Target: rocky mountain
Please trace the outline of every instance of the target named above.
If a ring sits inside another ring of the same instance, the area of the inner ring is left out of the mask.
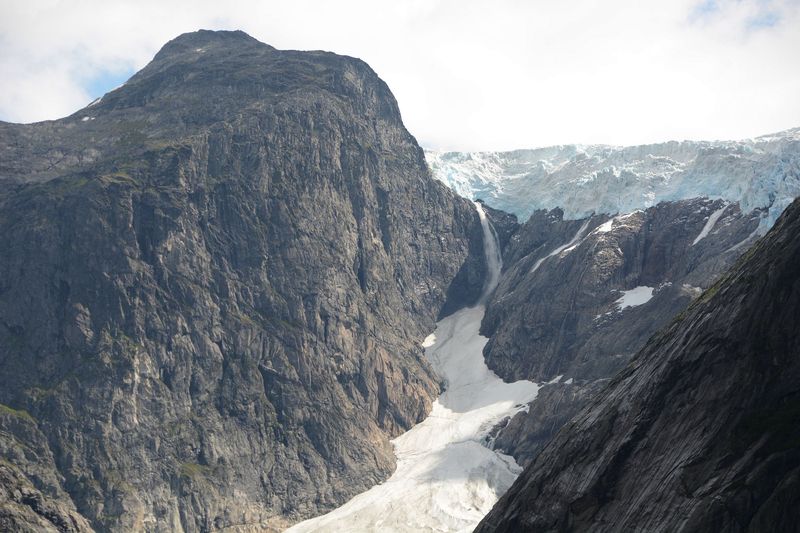
[[[545,384],[528,410],[501,427],[493,445],[513,455],[522,464],[528,464],[564,423],[577,413],[654,334],[692,301],[770,228],[785,207],[800,193],[800,128],[745,141],[676,142],[628,147],[570,145],[509,152],[426,152],[433,175],[459,193],[515,214],[524,224],[520,227],[495,219],[496,227],[506,227],[509,238],[504,250],[504,271],[501,283],[488,306],[481,333],[492,338],[484,351],[489,367],[507,380],[526,379]]]
[[[334,531],[359,521],[402,520],[407,507],[420,512],[439,486],[435,516],[419,516],[416,524],[475,524],[520,471],[508,453],[529,469],[483,528],[650,529],[685,524],[783,524],[785,501],[796,501],[791,468],[780,488],[769,486],[770,475],[751,468],[758,457],[768,470],[794,464],[792,364],[784,347],[794,347],[791,263],[774,256],[781,245],[791,254],[796,207],[726,280],[704,293],[769,227],[800,189],[800,133],[796,130],[740,143],[673,143],[631,148],[567,146],[513,153],[425,154],[405,128],[390,90],[364,62],[324,52],[279,51],[240,32],[199,31],[173,39],[130,81],[65,119],[26,125],[0,123],[0,530],[103,531],[273,531],[333,509],[394,474],[403,484],[384,483],[322,520]],[[709,426],[698,403],[708,401],[720,419]],[[467,196],[486,200],[479,212],[442,183]],[[448,383],[452,386],[427,422],[432,402]],[[398,448],[410,467],[394,471]],[[753,302],[739,285],[755,283]],[[390,491],[405,507],[381,497]],[[542,506],[528,505],[533,490]],[[748,355],[763,340],[763,354]],[[676,349],[685,339],[694,352]],[[471,453],[452,454],[457,444]],[[775,364],[791,369],[780,377]]]
[[[797,326],[800,314],[800,201],[790,205],[772,230],[753,247],[722,278],[648,342],[629,365],[565,427],[526,470],[478,527],[478,532],[565,531],[797,531],[800,496],[800,338]]]
[[[481,332],[491,338],[483,353],[490,368],[508,381],[525,379],[544,384],[528,412],[517,415],[500,432],[493,445],[514,456],[522,464],[528,464],[557,431],[642,348],[648,339],[692,302],[753,243],[762,219],[761,212],[742,213],[738,205],[719,200],[698,199],[661,203],[645,210],[608,218],[605,214],[577,220],[565,220],[561,210],[538,211],[510,237],[504,252],[505,268],[498,287],[490,299]]]
[[[388,440],[423,418],[441,387],[419,345],[441,315],[478,299],[485,271],[481,226],[473,205],[430,177],[421,148],[403,126],[396,102],[384,82],[362,61],[323,52],[278,51],[240,32],[199,31],[173,39],[128,83],[65,119],[27,125],[0,123],[0,522],[0,529],[199,531],[276,529],[333,507],[388,476],[396,463]]]
[[[524,222],[535,210],[561,208],[568,219],[584,218],[595,213],[620,214],[651,207],[662,201],[675,201],[704,197],[738,203],[743,211],[764,210],[761,233],[766,231],[789,203],[800,194],[800,128],[743,141],[687,141],[625,147],[598,145],[567,145],[507,152],[427,152],[428,161],[436,177],[467,198],[482,198],[495,207],[516,214]]]

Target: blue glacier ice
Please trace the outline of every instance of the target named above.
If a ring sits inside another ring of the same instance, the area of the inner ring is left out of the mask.
[[[566,145],[506,152],[446,152],[426,151],[426,157],[434,176],[468,199],[484,199],[489,205],[515,214],[524,222],[534,210],[560,207],[567,218],[582,218],[594,213],[626,213],[652,206],[661,201],[705,197],[738,202],[744,213],[760,207],[767,210],[761,222],[761,232],[766,231],[792,200],[800,194],[800,127],[779,133],[740,141],[685,141],[626,147],[599,145]]]

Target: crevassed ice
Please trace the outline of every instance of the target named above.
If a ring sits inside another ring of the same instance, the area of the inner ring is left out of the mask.
[[[739,203],[744,213],[759,208],[768,208],[767,216],[762,220],[761,233],[767,230],[794,198],[800,195],[800,128],[750,140],[702,142],[686,141],[627,147],[570,145],[508,152],[425,152],[435,177],[466,198],[483,198],[492,206],[515,214],[524,222],[535,209],[563,208],[566,218],[582,218],[594,213],[617,214],[650,207],[661,201],[701,197],[720,198]]]

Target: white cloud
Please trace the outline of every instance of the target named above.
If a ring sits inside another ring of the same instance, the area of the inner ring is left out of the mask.
[[[671,139],[734,138],[747,137],[800,125],[800,11],[797,0],[675,0],[668,2],[617,1],[433,0],[244,1],[234,2],[141,0],[134,2],[5,0],[0,9],[0,118],[15,121],[34,121],[68,115],[96,97],[87,91],[89,80],[101,72],[141,68],[167,40],[183,32],[201,28],[239,28],[278,48],[323,49],[364,58],[390,85],[400,104],[407,125],[424,146],[459,149],[501,149],[571,142],[640,143]]]

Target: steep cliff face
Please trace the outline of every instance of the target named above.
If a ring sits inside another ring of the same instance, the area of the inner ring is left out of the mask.
[[[700,199],[661,203],[646,210],[611,218],[602,215],[580,220],[563,220],[561,211],[537,211],[510,240],[505,251],[505,273],[488,307],[482,330],[490,339],[484,353],[489,367],[507,380],[527,379],[546,384],[528,413],[519,414],[499,435],[494,444],[526,465],[561,427],[644,345],[648,338],[685,308],[752,244],[760,219],[758,211],[744,215],[736,204]]]
[[[324,52],[280,52],[239,32],[201,32],[181,36],[165,46],[145,69],[98,102],[63,120],[30,125],[1,124],[0,136],[0,402],[18,416],[0,417],[3,458],[16,466],[13,474],[68,512],[78,511],[97,529],[200,531],[231,527],[274,528],[330,508],[385,478],[395,465],[388,440],[423,418],[440,387],[419,346],[444,306],[447,294],[465,304],[477,300],[485,270],[480,225],[474,207],[429,177],[421,149],[403,126],[395,100],[384,83],[361,61]],[[33,459],[26,449],[42,449]]]
[[[477,531],[796,531],[800,488],[800,331],[797,327],[800,314],[800,206],[797,201],[786,210],[773,229],[738,261],[724,276],[666,328],[652,338],[631,363],[600,394],[568,424],[527,469],[481,524]]]

